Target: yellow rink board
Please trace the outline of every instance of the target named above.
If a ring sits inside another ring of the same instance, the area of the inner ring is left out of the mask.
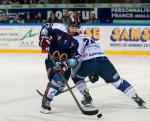
[[[150,51],[137,51],[133,50],[135,51],[127,50],[105,50],[104,53],[107,54],[116,54],[131,55],[150,55]],[[26,49],[0,49],[0,53],[42,53],[42,51],[40,50]]]
[[[0,53],[41,53],[42,51],[41,50],[37,50],[27,49],[0,49]]]
[[[122,51],[118,50],[107,50],[103,52],[106,54],[115,54],[120,55],[118,54],[127,55],[150,55],[150,51],[137,51],[133,50],[135,51],[127,50],[120,50]]]

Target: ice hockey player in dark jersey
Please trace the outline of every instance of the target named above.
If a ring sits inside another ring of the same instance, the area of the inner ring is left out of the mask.
[[[41,30],[39,38],[39,44],[43,51],[47,51],[48,52],[48,56],[45,61],[46,68],[49,81],[45,90],[45,92],[44,96],[42,100],[42,108],[47,110],[51,110],[50,103],[53,100],[54,96],[58,95],[64,88],[66,83],[68,82],[64,81],[70,79],[69,78],[71,73],[71,69],[67,66],[66,60],[70,59],[68,58],[73,58],[77,55],[74,54],[80,54],[79,52],[77,51],[82,52],[80,51],[82,44],[79,44],[78,38],[80,40],[82,39],[80,35],[78,33],[79,23],[77,22],[75,22],[71,19],[70,19],[64,24],[60,23],[48,24],[44,25]],[[62,72],[65,78],[66,79],[61,78],[60,73],[59,75],[60,70]]]

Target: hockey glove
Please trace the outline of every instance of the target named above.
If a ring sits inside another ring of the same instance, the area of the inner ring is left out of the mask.
[[[39,44],[42,49],[42,50],[46,51],[50,50],[49,49],[50,42],[52,38],[47,36],[48,35],[41,35]]]
[[[70,58],[72,59],[67,60],[67,64],[69,68],[73,68],[77,66],[78,62],[77,59]]]
[[[53,67],[53,68],[56,74],[57,73],[61,72],[64,73],[67,69],[68,71],[68,66],[65,61],[57,61],[56,64],[57,65]]]
[[[95,74],[92,74],[88,76],[89,79],[91,83],[94,83],[99,80],[99,76]]]

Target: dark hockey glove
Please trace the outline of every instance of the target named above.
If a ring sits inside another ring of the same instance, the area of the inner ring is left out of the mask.
[[[47,36],[48,35],[41,35],[39,44],[42,49],[42,50],[46,51],[50,50],[49,49],[50,42],[52,38]]]
[[[56,74],[57,73],[62,72],[63,73],[68,69],[68,65],[67,65],[66,61],[57,61],[56,64],[57,65],[53,67],[53,68]]]
[[[99,76],[95,74],[92,74],[88,76],[89,79],[91,83],[94,83],[99,80]]]

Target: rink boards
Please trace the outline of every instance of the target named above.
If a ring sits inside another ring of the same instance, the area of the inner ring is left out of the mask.
[[[87,36],[92,39],[93,39],[99,44],[106,54],[144,54],[149,55],[150,53],[150,25],[146,25],[126,24],[100,24],[98,25],[82,25],[79,31],[82,36]],[[41,25],[31,25],[27,24],[27,25],[23,24],[21,25],[17,24],[13,24],[11,25],[0,25],[0,52],[17,53],[41,53],[41,50],[38,43],[39,39],[39,34],[41,29]]]

